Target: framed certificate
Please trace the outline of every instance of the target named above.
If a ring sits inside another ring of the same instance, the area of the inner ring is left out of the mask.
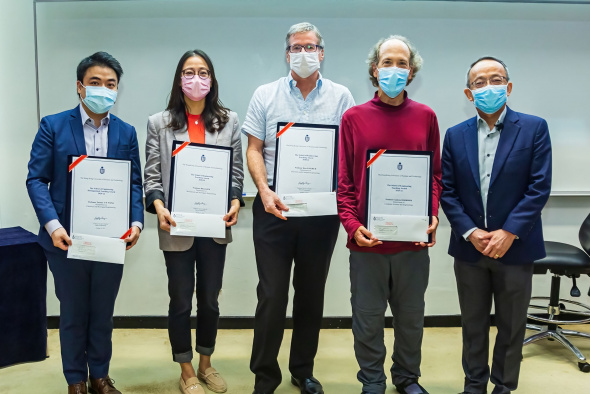
[[[289,207],[289,211],[283,212],[284,216],[312,216],[333,215],[337,214],[336,201],[336,183],[337,161],[338,133],[339,127],[335,125],[328,125],[278,122],[277,126],[277,135],[274,177],[274,185],[275,191],[281,200]]]
[[[368,150],[367,155],[366,184],[366,227],[378,240],[386,241],[431,242],[431,235],[426,233],[431,222],[432,208],[432,161],[433,153],[429,151],[392,151],[383,150]]]
[[[173,155],[171,165],[169,200],[168,206],[172,216],[177,225],[171,227],[171,235],[224,238],[226,226],[223,218],[229,210],[231,201],[231,185],[233,162],[233,148],[229,147],[184,142],[180,141],[173,141]]]
[[[132,164],[130,160],[88,156],[77,156],[69,155],[68,159],[69,165],[67,199],[66,204],[66,226],[72,240],[72,245],[68,251],[68,258],[116,263],[124,263],[125,244],[121,239],[126,237],[130,227],[131,171]]]

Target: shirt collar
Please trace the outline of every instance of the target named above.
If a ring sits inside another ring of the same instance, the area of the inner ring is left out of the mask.
[[[296,86],[296,82],[293,78],[290,70],[287,77],[288,82],[290,90],[294,90]],[[320,90],[323,83],[323,79],[322,75],[319,71],[318,74],[318,79],[316,82],[316,87],[319,91]]]
[[[93,127],[95,127],[96,128],[93,121],[88,122],[90,118],[81,103],[79,106],[82,121],[82,125],[89,124]],[[107,127],[110,121],[110,112],[108,112],[106,116],[101,120],[101,126],[104,122],[105,127],[106,125]]]
[[[502,124],[504,121],[507,111],[507,106],[505,106],[504,109],[501,114],[495,125]],[[481,122],[484,122],[487,126],[487,124],[480,116],[478,111],[477,113],[477,120],[478,128],[481,124]],[[490,132],[489,129],[488,132]]]

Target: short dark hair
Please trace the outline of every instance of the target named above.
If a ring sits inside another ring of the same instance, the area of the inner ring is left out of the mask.
[[[484,60],[490,60],[495,61],[501,64],[505,70],[506,76],[507,81],[511,80],[510,79],[508,68],[504,62],[498,58],[497,58],[493,56],[483,56],[478,59],[474,62],[472,63],[467,71],[466,78],[466,84],[467,88],[470,88],[470,84],[469,77],[471,69],[478,63]]]
[[[97,66],[107,67],[113,69],[117,76],[117,83],[119,83],[123,72],[122,68],[120,64],[113,56],[108,53],[103,51],[99,51],[83,59],[79,64],[77,68],[77,80],[82,82],[85,75],[87,71],[90,67]]]

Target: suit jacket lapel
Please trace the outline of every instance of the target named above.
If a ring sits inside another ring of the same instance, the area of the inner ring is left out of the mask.
[[[469,120],[466,127],[464,131],[464,135],[465,145],[468,160],[471,168],[472,174],[479,189],[480,186],[479,166],[478,149],[478,139],[477,118],[475,117]]]
[[[182,129],[174,130],[173,129],[174,138],[175,140],[184,141],[190,141],[188,133],[188,130],[186,124]]]
[[[80,114],[80,108],[76,107],[71,111],[70,124],[72,131],[73,137],[77,150],[77,155],[82,155],[87,154],[86,150],[84,133],[81,115]]]
[[[512,148],[516,138],[520,130],[520,126],[517,124],[519,119],[517,114],[509,108],[507,108],[507,112],[504,121],[504,127],[501,132],[500,138],[496,152],[491,175],[490,186],[492,185],[500,172]]]
[[[108,140],[107,157],[111,158],[115,158],[117,157],[119,142],[119,126],[118,119],[111,115],[108,127]]]

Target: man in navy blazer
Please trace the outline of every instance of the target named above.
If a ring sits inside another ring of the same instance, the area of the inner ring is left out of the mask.
[[[90,374],[90,386],[88,390],[92,393],[119,393],[108,374],[112,348],[113,310],[123,272],[123,265],[65,258],[71,241],[62,224],[66,223],[65,205],[67,189],[68,155],[86,155],[132,160],[131,219],[131,233],[124,241],[128,243],[127,250],[136,244],[143,226],[143,203],[141,171],[136,129],[108,112],[116,100],[117,89],[123,72],[118,61],[106,52],[98,52],[80,61],[77,70],[77,89],[81,104],[74,109],[43,118],[32,147],[26,184],[30,198],[40,223],[39,241],[45,251],[55,282],[55,290],[60,303],[60,336],[63,371],[68,385],[68,394],[87,393],[87,380]]]
[[[541,212],[549,197],[551,185],[551,146],[547,122],[541,118],[513,111],[505,105],[512,88],[507,67],[501,60],[491,57],[483,57],[474,62],[468,70],[466,97],[476,105],[477,116],[450,128],[446,133],[442,153],[443,188],[441,204],[452,228],[449,253],[453,257],[462,318],[463,336],[462,363],[465,375],[464,393],[486,393],[489,379],[494,385],[493,394],[508,393],[517,388],[526,324],[526,313],[531,295],[533,262],[545,256],[541,219]],[[494,300],[497,334],[491,371],[488,364],[489,330],[492,299]]]

